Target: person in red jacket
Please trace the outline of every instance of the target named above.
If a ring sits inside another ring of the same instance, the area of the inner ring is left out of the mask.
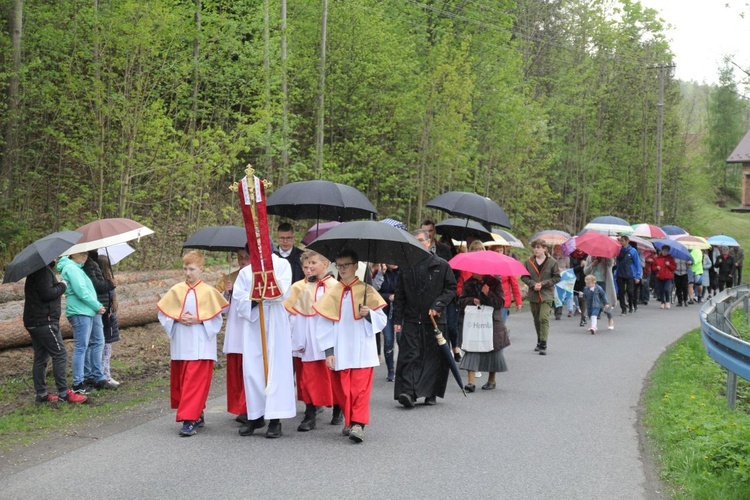
[[[656,285],[655,287],[657,300],[661,302],[660,309],[670,308],[670,293],[676,265],[674,258],[669,253],[671,248],[667,245],[663,245],[658,254],[654,256],[652,264],[652,273],[654,273],[656,278]]]

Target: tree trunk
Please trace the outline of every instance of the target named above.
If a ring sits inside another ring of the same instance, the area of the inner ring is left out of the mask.
[[[316,178],[319,179],[322,174],[323,162],[324,132],[324,116],[325,94],[326,68],[326,49],[327,27],[328,0],[323,0],[322,18],[321,25],[321,41],[320,58],[319,81],[318,116],[316,134],[316,168],[315,166]]]
[[[280,185],[285,185],[288,181],[289,159],[289,101],[287,81],[287,37],[286,26],[287,9],[286,0],[281,0],[281,52],[282,92],[282,147],[281,156],[282,168],[281,170]]]
[[[0,176],[0,182],[4,183],[4,197],[7,201],[14,191],[15,170],[18,162],[18,130],[20,102],[20,83],[22,30],[23,10],[23,0],[15,0],[13,10],[10,17],[12,64],[8,84],[8,120],[5,132],[5,139]]]

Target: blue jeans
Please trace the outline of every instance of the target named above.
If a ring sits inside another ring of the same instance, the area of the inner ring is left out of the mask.
[[[672,279],[660,280],[662,279],[657,279],[656,288],[655,286],[657,300],[664,304],[664,303],[670,303],[671,295]]]
[[[101,358],[104,342],[101,315],[92,316],[76,315],[67,317],[73,328],[74,340],[74,348],[72,360],[73,386],[80,385],[87,378],[92,378],[98,381],[104,379],[101,368]],[[95,360],[98,354],[98,362]]]
[[[501,314],[504,325],[505,324],[507,323],[507,319],[509,315],[509,312],[510,308],[503,307],[502,309],[501,307]]]

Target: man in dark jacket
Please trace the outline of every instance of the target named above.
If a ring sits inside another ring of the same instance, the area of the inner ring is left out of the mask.
[[[273,252],[278,256],[288,261],[292,270],[292,283],[302,280],[305,276],[302,268],[301,261],[302,250],[295,246],[295,235],[293,231],[293,227],[288,223],[281,223],[277,229],[278,248]]]
[[[37,403],[64,401],[75,403],[85,402],[87,398],[69,391],[66,377],[67,369],[67,354],[59,328],[59,320],[61,313],[61,297],[66,289],[66,284],[57,280],[51,268],[55,262],[27,276],[25,284],[25,299],[23,315],[24,325],[31,337],[34,354],[32,373]],[[46,387],[47,364],[51,356],[53,365],[53,374],[58,394],[49,394]]]
[[[616,258],[616,278],[618,294],[618,298],[621,308],[621,315],[625,315],[629,312],[632,314],[637,310],[636,287],[640,282],[642,275],[642,269],[639,256],[637,250],[630,245],[630,238],[626,235],[620,235],[618,240],[621,245],[620,251]]]
[[[396,334],[400,334],[398,341],[399,349],[396,371],[394,398],[406,408],[413,408],[417,398],[425,397],[424,405],[436,405],[436,397],[444,397],[449,371],[446,359],[441,355],[434,333],[431,316],[445,329],[445,307],[456,295],[456,281],[452,271],[445,260],[434,255],[430,255],[420,262],[408,268],[402,267],[399,272],[399,277],[393,303],[393,323]],[[413,232],[416,238],[429,250],[430,240],[427,232],[421,229]]]

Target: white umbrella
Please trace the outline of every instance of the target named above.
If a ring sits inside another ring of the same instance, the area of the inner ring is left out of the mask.
[[[126,243],[121,243],[98,249],[98,255],[107,256],[110,262],[110,265],[115,265],[126,257],[135,252],[135,249]]]

